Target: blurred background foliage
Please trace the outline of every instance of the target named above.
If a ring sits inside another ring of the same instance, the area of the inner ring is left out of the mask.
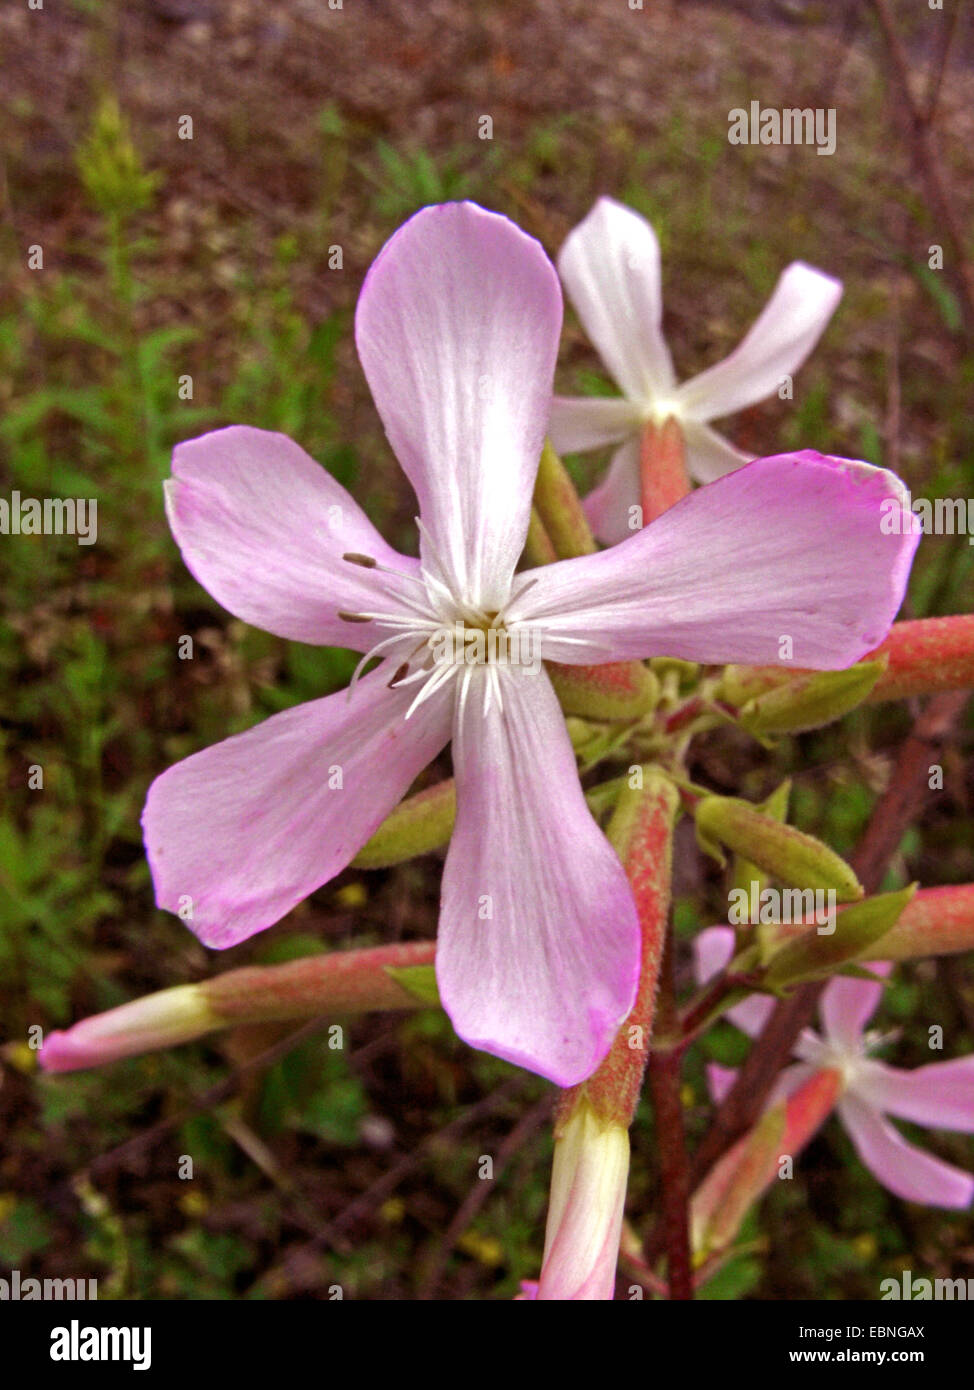
[[[347,871],[265,935],[217,959],[153,902],[138,820],[148,782],[171,762],[294,703],[340,688],[352,669],[348,654],[285,643],[230,618],[188,575],[167,532],[160,487],[174,442],[231,421],[287,432],[353,491],[392,543],[408,550],[413,501],[385,443],[351,345],[353,304],[369,262],[397,225],[422,204],[467,196],[511,216],[554,252],[601,192],[650,217],[663,243],[666,328],[682,376],[721,358],[740,339],[788,262],[801,257],[845,279],[845,300],[788,402],[774,400],[734,418],[726,432],[756,454],[807,446],[897,467],[916,494],[974,497],[970,355],[948,279],[928,269],[928,246],[943,241],[912,179],[868,5],[652,3],[510,0],[476,8],[453,0],[348,0],[340,11],[309,0],[69,0],[41,11],[8,5],[0,16],[5,75],[0,137],[3,200],[0,339],[0,480],[5,494],[97,498],[98,544],[79,547],[71,537],[4,537],[0,546],[0,748],[0,1267],[53,1276],[98,1276],[102,1297],[182,1298],[349,1297],[509,1297],[539,1266],[550,1152],[549,1086],[458,1043],[441,1014],[367,1018],[347,1026],[342,1051],[313,1029],[286,1051],[280,1028],[242,1029],[178,1051],[58,1079],[38,1076],[27,1034],[228,967],[434,933],[440,866],[434,857],[372,876]],[[707,1286],[705,1297],[874,1298],[887,1272],[974,1275],[967,1219],[900,1203],[875,1184],[832,1122],[749,1222],[743,1253]],[[822,734],[783,740],[773,754],[728,734],[701,742],[694,776],[757,798],[790,773],[798,823],[848,852],[886,779],[910,714],[892,706],[858,713]],[[926,962],[900,970],[884,1005],[898,1064],[924,1064],[928,1023],[942,1022],[951,1054],[971,1050],[974,992],[963,964]],[[899,848],[887,885],[974,879],[969,725],[949,752],[944,793]],[[836,107],[838,151],[728,146],[727,111],[756,97],[765,104]],[[962,21],[941,96],[943,156],[970,232],[974,41]],[[948,537],[923,541],[905,614],[919,616],[971,609],[974,547]],[[723,912],[723,885],[681,832],[677,858],[679,980],[689,983],[689,940]],[[722,1025],[690,1052],[684,1095],[692,1134],[706,1126],[705,1061],[740,1061],[741,1037]],[[652,1116],[644,1104],[636,1122],[629,1219],[645,1232],[656,1200]],[[565,391],[611,389],[570,313],[558,381]],[[918,71],[937,53],[936,14],[905,3],[895,7]],[[972,1165],[963,1136],[923,1136],[944,1157]],[[605,463],[590,456],[568,462],[585,486]],[[481,1155],[495,1156],[494,1182],[477,1180]],[[30,766],[43,767],[44,789],[27,790]],[[28,247],[43,247],[43,269],[28,270]],[[477,138],[482,114],[493,118],[493,140]]]

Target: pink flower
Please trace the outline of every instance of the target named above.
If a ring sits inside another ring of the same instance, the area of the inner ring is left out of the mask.
[[[346,491],[287,437],[241,426],[218,431],[177,447],[166,495],[171,528],[189,569],[221,604],[246,621],[293,640],[352,647],[385,660],[346,691],[293,708],[170,768],[151,786],[142,822],[159,905],[182,915],[207,946],[228,947],[271,925],[344,868],[452,736],[458,812],[443,877],[436,973],[444,1006],[464,1040],[568,1086],[592,1073],[634,1002],[640,938],[633,899],[620,862],[588,811],[561,710],[540,659],[589,664],[664,653],[704,662],[779,663],[779,638],[791,635],[795,665],[834,669],[854,662],[883,638],[899,606],[918,536],[880,533],[882,499],[906,494],[895,477],[862,464],[805,454],[761,460],[697,493],[615,549],[517,575],[548,412],[562,314],[558,278],[540,246],[505,219],[467,203],[423,209],[392,237],[368,273],[355,316],[358,352],[389,439],[419,499],[420,560],[392,551]],[[508,653],[483,642],[488,629],[511,644]],[[537,660],[519,663],[511,654],[526,644]],[[440,643],[459,623],[460,644]]]
[[[974,1133],[974,1055],[930,1064],[908,1072],[875,1059],[869,1054],[887,1040],[881,1033],[863,1031],[882,997],[881,983],[837,976],[828,985],[819,1004],[824,1035],[806,1028],[796,1043],[795,1054],[801,1061],[785,1070],[779,1079],[773,1099],[790,1094],[816,1071],[834,1069],[843,1079],[837,1110],[862,1162],[884,1186],[903,1199],[946,1208],[966,1208],[974,1195],[974,1177],[907,1142],[885,1116],[891,1115],[923,1126]],[[728,927],[710,927],[696,938],[697,976],[702,983],[718,972],[733,957],[734,932]],[[759,1034],[775,1004],[766,996],[754,996],[728,1012],[727,1016],[752,1038]],[[719,1101],[734,1081],[734,1070],[715,1066],[709,1069],[713,1097]],[[891,964],[879,963],[867,967],[877,974],[888,974]]]
[[[606,544],[615,544],[630,535],[628,508],[640,502],[639,462],[640,436],[647,422],[675,416],[685,437],[687,471],[698,482],[708,482],[740,466],[748,460],[706,423],[760,401],[780,389],[784,376],[791,376],[811,352],[834,313],[842,293],[842,283],[799,261],[785,269],[768,304],[737,349],[726,359],[691,380],[678,384],[661,328],[662,308],[660,249],[652,227],[642,216],[604,196],[568,237],[557,259],[561,278],[583,324],[624,397],[555,398],[549,433],[558,451],[583,451],[618,444],[605,480],[589,495],[585,506],[596,535]]]

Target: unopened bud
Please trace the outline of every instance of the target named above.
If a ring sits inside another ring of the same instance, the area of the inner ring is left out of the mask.
[[[452,834],[456,812],[455,786],[451,778],[405,799],[378,828],[351,862],[353,866],[366,869],[386,868],[447,845]]]
[[[710,1255],[728,1249],[749,1209],[776,1177],[780,1158],[786,1155],[794,1157],[805,1147],[835,1105],[841,1088],[841,1078],[837,1070],[827,1069],[813,1073],[788,1099],[767,1110],[751,1131],[739,1140],[710,1171],[693,1197],[691,1208],[691,1236],[695,1258],[698,1264]]]
[[[626,1127],[601,1120],[584,1096],[579,1096],[570,1114],[556,1135],[544,1256],[537,1300],[612,1300],[614,1289],[629,1163],[629,1141]]]
[[[659,697],[659,683],[654,673],[640,662],[631,661],[591,666],[579,666],[550,662],[546,664],[546,669],[564,712],[569,715],[598,720],[628,720],[638,718],[654,710]]]
[[[749,905],[748,920],[752,923],[757,923],[757,936],[763,959],[770,947],[770,934],[767,927],[760,922],[760,904],[762,891],[768,886],[768,876],[754,862],[742,855],[734,854],[731,877],[731,889],[746,892]],[[762,802],[755,807],[783,824],[788,817],[791,783],[790,779],[786,779]],[[739,932],[739,940],[744,937]]]
[[[221,1021],[207,1000],[202,985],[184,985],[167,989],[86,1019],[66,1031],[56,1031],[47,1036],[40,1053],[40,1064],[46,1070],[54,1072],[70,1071],[100,1065],[155,1049],[177,1045],[195,1039],[220,1026]]]
[[[76,1070],[191,1041],[213,1030],[239,1025],[388,1010],[413,1009],[438,1002],[433,975],[435,942],[422,941],[353,951],[340,951],[297,959],[278,965],[237,969],[198,984],[167,989],[85,1020],[65,1032],[51,1033],[40,1052],[41,1066],[50,1071]]]
[[[922,956],[947,954],[974,950],[974,883],[921,889],[905,908],[899,919],[887,935],[882,938],[880,955],[883,960],[899,960]]]
[[[787,885],[802,888],[833,890],[839,901],[853,901],[863,897],[863,890],[851,868],[831,849],[816,838],[781,823],[747,802],[736,798],[710,796],[702,799],[695,808],[697,837],[701,847],[723,864],[722,846],[732,850]]]
[[[841,718],[867,698],[885,669],[885,660],[857,663],[846,670],[820,672],[792,677],[785,683],[747,700],[739,710],[737,717],[739,723],[757,737],[803,732],[821,727]]]
[[[550,442],[546,440],[542,453],[537,474],[533,500],[539,518],[558,558],[564,559],[594,553],[597,547],[576,489],[567,471]]]

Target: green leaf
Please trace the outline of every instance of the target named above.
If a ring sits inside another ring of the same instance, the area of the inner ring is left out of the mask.
[[[436,1007],[441,1004],[433,965],[414,965],[401,967],[385,966],[386,973],[411,994],[425,1004]]]

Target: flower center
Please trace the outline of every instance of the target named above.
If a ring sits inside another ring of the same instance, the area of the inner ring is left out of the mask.
[[[390,688],[418,684],[419,690],[405,714],[405,719],[453,677],[459,680],[458,699],[464,704],[477,671],[486,715],[494,698],[503,710],[500,673],[506,666],[521,665],[534,672],[541,668],[540,630],[524,624],[507,624],[504,609],[536,581],[525,581],[500,610],[487,610],[458,593],[450,581],[423,565],[418,575],[390,569],[366,555],[346,553],[343,560],[377,572],[378,586],[396,600],[393,610],[338,614],[349,623],[374,623],[379,638],[360,660],[349,687],[351,693],[366,663],[378,656],[394,665]],[[426,533],[427,551],[436,558]]]
[[[497,614],[487,614],[483,622],[472,624],[457,617],[451,625],[443,625],[426,640],[435,665],[452,664],[460,666],[507,665],[535,665],[540,659],[540,635],[537,629],[521,625],[509,627],[499,620]]]
[[[680,407],[675,399],[657,398],[649,401],[646,407],[646,418],[647,422],[651,421],[661,427],[669,417],[680,419]]]
[[[847,1045],[834,1038],[823,1038],[810,1029],[805,1029],[800,1036],[794,1052],[803,1060],[822,1068],[834,1069],[841,1074],[843,1091],[854,1089],[856,1082],[873,1052],[896,1039],[900,1030],[885,1033],[879,1030],[873,1030],[861,1035],[854,1045]]]

